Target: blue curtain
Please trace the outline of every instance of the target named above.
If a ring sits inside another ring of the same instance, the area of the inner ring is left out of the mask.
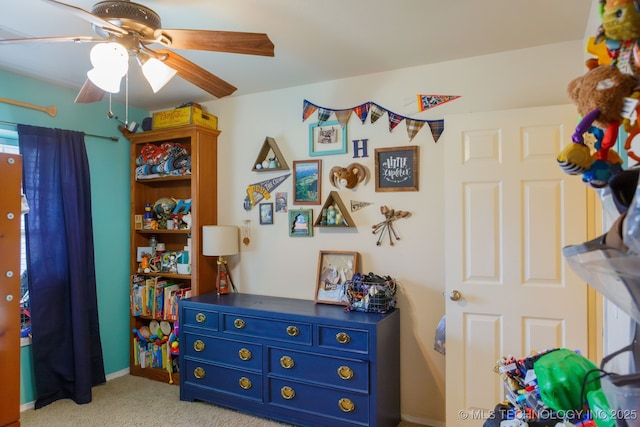
[[[60,399],[73,399],[78,405],[91,402],[91,387],[105,382],[104,367],[98,317],[94,256],[89,168],[83,133],[79,132],[18,125],[20,150],[23,157],[23,189],[31,210],[26,216],[27,268],[31,303],[32,349],[36,395],[35,409],[40,408]]]

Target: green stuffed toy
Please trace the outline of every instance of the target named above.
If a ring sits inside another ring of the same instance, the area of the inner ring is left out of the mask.
[[[581,395],[583,380],[589,371],[597,370],[597,366],[585,357],[567,349],[558,349],[542,356],[534,364],[534,371],[537,378],[541,401],[550,408],[557,411],[578,411],[584,408]],[[590,392],[601,388],[599,378],[592,381],[587,381],[584,390],[585,395]],[[594,375],[589,378],[598,377]]]

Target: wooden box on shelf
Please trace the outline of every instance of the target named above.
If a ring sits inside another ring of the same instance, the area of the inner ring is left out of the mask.
[[[217,268],[216,259],[202,255],[202,225],[217,225],[217,138],[220,131],[195,125],[188,125],[133,134],[127,136],[131,143],[130,170],[131,177],[130,200],[131,235],[130,244],[130,271],[132,278],[137,275],[167,283],[176,282],[183,288],[189,288],[192,296],[214,291]],[[157,242],[163,244],[165,253],[188,252],[189,272],[158,269],[140,270],[139,250],[149,248],[151,236],[155,236]],[[144,215],[147,203],[154,207],[162,198],[184,203],[179,226],[167,229],[167,220],[152,222],[152,229],[141,227],[140,222]],[[141,367],[135,334],[131,334],[130,373],[161,381],[179,383],[179,376],[164,368]],[[155,320],[153,314],[137,314],[134,310],[134,299],[132,294],[131,331],[138,330]],[[138,171],[140,157],[145,169]],[[170,323],[172,331],[174,319],[161,319]]]

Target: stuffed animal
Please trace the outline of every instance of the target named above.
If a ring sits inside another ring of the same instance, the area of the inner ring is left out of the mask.
[[[564,149],[557,158],[559,165],[566,173],[573,174],[582,173],[585,182],[596,188],[604,187],[610,178],[621,169],[621,159],[612,148],[617,140],[619,127],[624,121],[627,125],[637,104],[636,77],[624,73],[614,66],[601,65],[594,68],[569,83],[567,90],[570,99],[577,107],[579,114],[583,117],[577,127],[572,137],[574,143]],[[585,145],[585,134],[595,141],[593,150]]]
[[[567,88],[569,98],[577,107],[579,113],[583,118],[574,135],[574,142],[583,142],[582,134],[594,125],[606,131],[612,124],[617,128],[623,121],[623,110],[625,99],[632,96],[638,83],[635,77],[621,72],[617,67],[602,65],[596,67],[570,82]]]
[[[614,65],[625,73],[635,75],[640,66],[638,59],[638,41],[640,38],[640,0],[600,0],[600,14],[602,22],[595,39],[596,44],[602,41],[606,43],[607,49]]]
[[[364,180],[366,176],[366,169],[361,165],[357,163],[352,163],[345,168],[338,166],[333,167],[330,172],[329,180],[334,187],[342,186],[349,189],[353,189],[358,184]]]

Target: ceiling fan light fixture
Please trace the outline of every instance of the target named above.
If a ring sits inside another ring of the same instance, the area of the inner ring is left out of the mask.
[[[121,44],[114,42],[96,44],[91,50],[90,57],[91,62],[94,68],[105,72],[109,72],[120,77],[124,76],[128,70],[128,65],[129,55],[127,50]]]
[[[108,70],[104,70],[96,68],[93,68],[86,73],[90,81],[96,86],[106,92],[113,93],[117,93],[120,91],[120,87],[122,76],[113,74]]]
[[[145,78],[150,85],[154,93],[156,93],[161,89],[177,74],[178,71],[168,66],[159,59],[149,56],[146,58],[140,58],[140,54],[138,58],[141,65],[142,71]]]

